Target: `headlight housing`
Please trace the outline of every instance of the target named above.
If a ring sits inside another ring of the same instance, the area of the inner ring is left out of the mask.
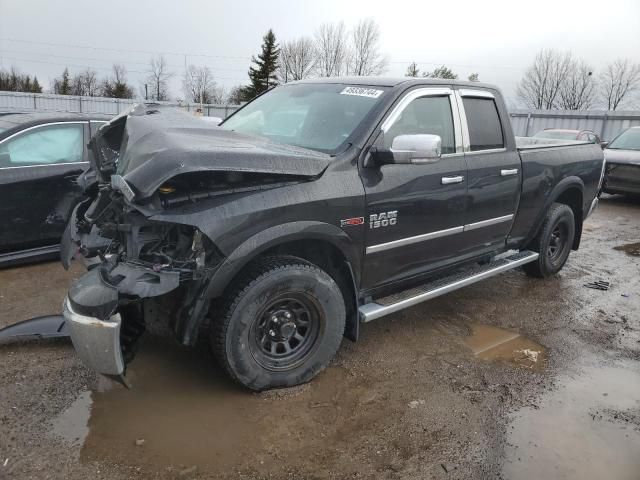
[[[122,176],[118,175],[111,175],[111,185],[113,189],[122,193],[125,198],[128,202],[132,202],[135,197],[135,193]]]

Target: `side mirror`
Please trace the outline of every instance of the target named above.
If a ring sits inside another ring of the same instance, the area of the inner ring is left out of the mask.
[[[607,141],[601,141],[600,144],[601,148],[604,149],[608,146],[609,142]]]
[[[411,135],[399,135],[394,138],[391,148],[387,149],[378,147],[372,147],[370,151],[370,161],[365,166],[381,165],[388,164],[420,164],[429,163],[441,159],[441,137],[437,135],[425,134],[413,134]]]

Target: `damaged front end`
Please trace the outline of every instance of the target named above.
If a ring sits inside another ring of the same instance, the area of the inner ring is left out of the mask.
[[[127,202],[123,195],[110,187],[102,185],[96,199],[79,205],[70,224],[68,238],[64,239],[63,261],[68,262],[70,254],[80,256],[86,261],[89,271],[72,285],[65,300],[64,311],[74,346],[84,363],[100,373],[111,375],[122,375],[126,364],[133,356],[137,340],[144,331],[146,318],[152,315],[157,318],[161,313],[174,319],[174,329],[185,322],[184,317],[194,313],[192,309],[179,306],[192,304],[194,293],[202,290],[219,259],[216,250],[197,228],[184,225],[151,221]],[[158,298],[175,291],[182,301],[174,302],[170,312]]]
[[[193,345],[210,306],[209,283],[238,242],[245,240],[243,232],[232,240],[224,226],[251,228],[246,215],[256,207],[252,200],[238,204],[240,199],[258,195],[262,192],[304,182],[319,176],[329,163],[327,155],[298,148],[275,144],[262,139],[224,130],[187,114],[141,105],[101,127],[88,145],[92,153],[91,168],[78,180],[88,197],[75,208],[62,240],[61,257],[66,269],[73,257],[83,259],[89,271],[72,285],[64,304],[64,312],[75,348],[85,364],[106,375],[122,375],[135,350],[137,340],[151,320],[166,320],[182,344]]]

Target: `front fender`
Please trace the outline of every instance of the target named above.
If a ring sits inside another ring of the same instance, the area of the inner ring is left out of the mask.
[[[302,240],[319,240],[328,242],[340,250],[351,265],[356,285],[359,285],[360,262],[358,252],[358,248],[347,234],[337,226],[323,222],[311,221],[296,221],[274,226],[259,232],[246,240],[231,252],[212,276],[206,292],[206,297],[213,298],[221,295],[228,284],[240,271],[248,263],[262,253],[276,246],[293,241]]]

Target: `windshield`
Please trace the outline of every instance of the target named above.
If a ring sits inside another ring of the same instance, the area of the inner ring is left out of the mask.
[[[633,128],[627,130],[614,139],[608,146],[609,149],[640,150],[640,128]]]
[[[385,92],[385,87],[372,87],[350,86],[339,84],[296,84],[279,87],[259,97],[233,115],[222,124],[222,128],[248,134],[264,136],[275,142],[312,149],[328,153],[336,153],[341,147]]]
[[[552,131],[546,130],[548,131],[541,131],[535,134],[534,137],[539,138],[555,139],[570,140],[576,140],[577,136],[576,132],[556,131]]]

